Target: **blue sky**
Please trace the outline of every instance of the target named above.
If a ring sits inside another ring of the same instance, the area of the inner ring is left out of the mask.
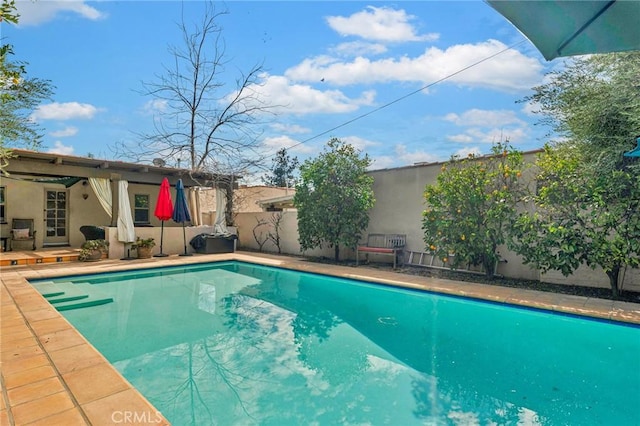
[[[302,160],[317,155],[330,137],[342,138],[370,155],[374,169],[445,160],[454,154],[488,153],[492,142],[507,137],[518,149],[529,150],[542,147],[547,129],[535,124],[539,119],[531,113],[533,106],[517,102],[532,93],[531,88],[543,82],[544,74],[562,60],[546,62],[534,47],[507,21],[483,1],[411,1],[407,2],[311,1],[231,1],[215,5],[230,12],[220,19],[230,65],[223,78],[231,82],[258,62],[264,65],[261,90],[264,99],[281,108],[261,126],[260,144],[265,153],[275,153],[279,148],[294,146],[290,153]],[[181,46],[181,33],[177,25],[184,9],[185,21],[196,23],[206,4],[200,1],[111,1],[89,2],[76,1],[18,0],[21,23],[18,27],[3,24],[1,36],[14,45],[15,59],[27,61],[30,76],[48,79],[56,86],[54,99],[40,106],[32,116],[45,130],[44,151],[84,156],[90,153],[99,158],[113,159],[115,142],[135,146],[140,142],[136,134],[151,130],[158,103],[140,94],[143,81],[151,82],[173,58],[168,51],[169,45]],[[525,39],[514,48],[380,110],[375,110]],[[346,122],[370,112],[366,117],[341,127]],[[312,138],[337,127],[323,136]]]

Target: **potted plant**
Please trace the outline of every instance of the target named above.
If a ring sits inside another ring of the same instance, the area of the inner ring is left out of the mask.
[[[138,258],[150,258],[152,254],[152,249],[156,244],[154,238],[148,238],[144,239],[137,236],[135,244],[133,242],[132,248],[136,249]]]
[[[83,243],[77,260],[84,261],[97,261],[101,259],[108,251],[109,242],[103,239],[98,239],[94,240],[88,240]]]

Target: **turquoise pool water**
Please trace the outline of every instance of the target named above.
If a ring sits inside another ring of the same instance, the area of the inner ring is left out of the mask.
[[[369,424],[376,425],[461,424],[640,425],[640,328],[636,327],[406,290],[237,262],[220,263],[57,279],[65,282],[89,283],[114,298],[114,303],[61,312],[113,365],[175,425],[238,425]]]

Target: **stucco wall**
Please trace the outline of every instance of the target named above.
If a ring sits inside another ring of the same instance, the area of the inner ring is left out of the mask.
[[[6,205],[7,223],[2,225],[2,236],[9,236],[12,218],[33,218],[36,232],[36,248],[42,248],[45,235],[45,226],[44,215],[46,190],[66,190],[62,184],[41,183],[18,179],[3,178],[1,184],[6,187]],[[107,226],[111,225],[111,218],[100,205],[91,187],[83,185],[81,181],[66,189],[68,210],[67,227],[70,247],[78,247],[86,240],[78,228],[84,225]],[[153,214],[155,208],[159,187],[154,185],[129,184],[129,197],[132,210],[134,205],[134,194],[148,194],[150,199],[150,225],[158,227],[162,224]],[[180,228],[181,224],[169,220],[165,222],[165,228]],[[16,246],[17,250],[29,248],[26,242]],[[175,202],[175,188],[171,187],[172,198]],[[87,194],[86,200],[82,194]]]
[[[388,169],[368,172],[374,179],[373,187],[376,203],[370,213],[369,227],[364,233],[399,233],[407,235],[407,250],[420,252],[425,250],[422,227],[422,213],[425,207],[423,194],[426,185],[435,183],[441,170],[442,164],[431,164],[427,165],[413,166],[394,169]],[[501,262],[498,267],[498,273],[510,277],[526,279],[540,279],[537,271],[523,265],[519,256],[503,247],[499,247],[499,251],[502,257],[506,262]],[[530,154],[528,159],[533,160]]]
[[[258,250],[259,246],[252,232],[260,219],[269,223],[256,229],[256,233],[262,241],[269,231],[274,232],[274,227],[270,222],[274,214],[282,214],[281,229],[279,233],[281,238],[281,254],[301,255],[302,254],[298,240],[297,221],[297,211],[286,211],[276,213],[272,212],[246,213],[239,213],[236,217],[236,223],[238,230],[238,247],[242,249]],[[309,250],[305,254],[311,256],[317,256],[334,257],[334,249],[326,248]],[[262,248],[264,252],[277,253],[277,247],[271,241],[267,241]],[[352,250],[343,250],[341,253],[341,258],[352,256]]]
[[[2,237],[9,237],[12,219],[16,218],[25,219],[34,219],[34,227],[36,231],[36,246],[41,248],[44,232],[44,193],[41,185],[36,185],[25,181],[3,178],[1,184],[6,187],[6,219],[7,223],[2,225]],[[17,248],[29,248],[28,243],[15,244]],[[25,203],[21,200],[29,200]]]
[[[184,240],[182,227],[164,227],[163,231],[158,227],[135,227],[135,235],[143,239],[151,238],[155,239],[156,244],[151,253],[156,254],[160,253],[161,233],[162,231],[162,252],[169,255],[175,255],[184,253]],[[107,228],[107,239],[110,243],[109,248],[109,258],[121,258],[125,256],[126,247],[122,242],[118,241],[117,231],[117,227]],[[209,226],[185,226],[187,253],[195,253],[189,243],[192,238],[201,233],[213,233],[213,227]],[[135,250],[129,250],[132,257],[136,256]],[[234,234],[235,230],[233,227],[228,230]]]
[[[368,172],[374,179],[373,188],[376,202],[370,213],[369,228],[362,234],[375,233],[399,233],[407,235],[407,250],[424,251],[423,233],[421,227],[424,204],[423,192],[426,185],[435,183],[442,164],[429,164]],[[584,265],[569,277],[564,277],[560,272],[552,271],[542,275],[536,270],[522,263],[521,257],[504,247],[499,248],[500,253],[505,262],[499,263],[497,272],[507,277],[536,280],[547,282],[607,288],[609,284],[606,274],[600,269],[593,270]],[[294,211],[284,212],[283,228],[281,232],[283,253],[300,255],[297,230],[297,213]],[[258,247],[252,234],[252,230],[257,223],[256,218],[261,218],[268,221],[272,213],[244,213],[237,216],[240,239],[239,246],[254,249]],[[621,288],[631,290],[640,291],[640,269],[627,269]],[[329,249],[308,251],[307,255],[333,257],[333,251]],[[342,250],[341,258],[355,258],[352,250]],[[263,247],[263,251],[274,252],[276,248],[268,241]],[[534,153],[525,154],[525,160],[532,162],[535,158]],[[266,232],[266,227],[261,228]]]
[[[44,183],[37,183],[21,180],[4,178],[1,184],[6,187],[6,202],[7,224],[2,225],[2,236],[8,236],[12,219],[19,218],[34,219],[34,226],[36,231],[36,247],[42,248],[45,235],[45,220],[44,215],[46,190],[65,190],[64,185]],[[68,210],[67,225],[69,244],[73,247],[77,247],[84,241],[84,237],[79,230],[80,226],[89,224],[100,225],[109,225],[109,217],[97,202],[95,196],[89,187],[83,187],[81,183],[78,183],[67,189]],[[14,247],[18,249],[28,248],[27,244],[23,243]],[[83,193],[89,194],[86,200],[82,197]]]

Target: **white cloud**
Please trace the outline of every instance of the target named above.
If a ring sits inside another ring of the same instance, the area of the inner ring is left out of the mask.
[[[311,129],[296,124],[274,123],[269,126],[275,131],[292,134],[299,134],[310,133]]]
[[[522,108],[521,111],[528,116],[537,116],[537,114],[541,109],[540,103],[532,101],[527,101],[529,102],[524,103]]]
[[[462,133],[446,136],[447,140],[458,143],[477,143],[490,144],[502,141],[508,140],[514,144],[525,139],[527,135],[528,125],[525,121],[518,118],[516,111],[504,110],[489,110],[471,109],[460,114],[452,113],[446,115],[442,118],[459,126],[467,128]],[[471,149],[467,147],[465,150]]]
[[[388,168],[395,167],[397,159],[391,156],[382,156],[376,157],[372,156],[372,162],[368,170],[375,170]]]
[[[19,22],[19,26],[36,25],[51,21],[64,14],[69,14],[78,15],[83,18],[91,20],[97,20],[106,18],[106,14],[91,6],[82,1],[77,0],[57,1],[46,1],[18,0],[15,4],[20,15]]]
[[[417,18],[413,15],[409,15],[403,10],[397,10],[386,7],[380,7],[368,6],[366,9],[355,13],[348,17],[338,16],[330,16],[326,18],[328,25],[342,36],[355,36],[370,40],[374,40],[386,42],[427,41],[432,41],[438,39],[439,34],[430,34],[418,35],[414,26],[409,23]]]
[[[488,88],[511,92],[527,90],[541,82],[543,66],[537,59],[528,57],[513,49],[508,50],[495,57],[461,72],[465,68],[505,49],[507,45],[495,40],[489,40],[481,43],[456,45],[443,50],[433,47],[426,50],[422,55],[415,57],[388,58],[377,60],[359,57],[347,62],[325,55],[305,59],[299,64],[285,71],[285,76],[293,81],[316,82],[322,79],[335,85],[386,83],[394,81],[430,84],[445,78],[447,82],[467,86]]]
[[[353,42],[342,43],[330,49],[331,52],[340,56],[357,56],[378,55],[386,52],[387,48],[383,44],[377,43],[370,43],[362,41],[355,41]]]
[[[458,157],[460,158],[464,158],[468,156],[470,154],[472,154],[476,156],[480,156],[482,153],[479,147],[475,146],[473,147],[464,147],[456,151],[453,155]]]
[[[470,135],[466,134],[458,134],[454,135],[448,135],[446,138],[450,141],[460,143],[469,143],[474,142],[474,140]]]
[[[527,125],[524,121],[518,118],[515,111],[507,110],[488,110],[472,109],[459,114],[451,113],[446,115],[444,119],[453,123],[459,126],[479,126],[488,127],[503,126],[512,124],[519,125]]]
[[[145,115],[153,115],[157,113],[161,113],[167,111],[168,101],[163,99],[155,99],[147,101],[143,106],[141,111]]]
[[[366,152],[366,148],[380,145],[380,143],[371,141],[357,136],[347,136],[345,137],[340,137],[340,141],[341,140],[352,146],[358,150],[363,151],[361,152]]]
[[[284,76],[265,76],[263,85],[250,86],[249,90],[258,94],[259,98],[269,99],[270,104],[274,105],[273,112],[300,115],[315,113],[341,113],[352,112],[364,105],[372,105],[375,95],[374,91],[364,91],[359,98],[352,99],[339,90],[330,90],[324,91],[316,89],[308,85],[293,84]]]
[[[478,128],[469,128],[463,134],[451,135],[446,136],[447,140],[460,143],[479,143],[492,144],[500,141],[504,141],[508,139],[511,143],[516,143],[525,139],[527,135],[526,126],[521,127],[507,128],[494,128],[486,130]]]
[[[74,150],[73,146],[67,146],[62,143],[63,142],[57,141],[56,141],[53,148],[51,148],[46,152],[51,153],[53,153],[65,155],[72,155],[74,151]]]
[[[55,137],[68,137],[76,135],[78,132],[78,128],[71,126],[69,126],[65,128],[60,130],[49,132],[50,136]]]
[[[35,120],[58,120],[81,119],[92,119],[99,109],[92,105],[75,102],[61,103],[55,102],[53,103],[38,106],[35,111],[31,114],[31,118]]]
[[[403,166],[419,163],[428,163],[442,161],[442,158],[438,155],[419,150],[410,152],[404,144],[397,144],[394,148],[394,156],[386,156],[372,157],[373,160],[370,169],[379,169]]]
[[[265,138],[262,143],[265,149],[271,152],[276,152],[283,148],[291,149],[291,152],[303,153],[305,154],[312,153],[316,151],[314,147],[304,144],[300,144],[300,141],[294,139],[287,136],[279,136],[273,137]]]
[[[426,162],[431,162],[440,161],[439,155],[437,155],[422,151],[415,151],[411,152],[407,151],[407,147],[403,144],[399,144],[395,146],[396,157],[403,165],[412,164]]]

